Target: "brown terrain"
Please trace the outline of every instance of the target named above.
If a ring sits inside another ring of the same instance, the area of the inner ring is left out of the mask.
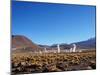
[[[29,51],[37,51],[42,49],[37,45],[31,41],[31,40],[24,36],[20,35],[13,35],[12,38],[12,51],[15,50],[14,52],[18,52]]]
[[[88,49],[88,51],[78,52],[73,52],[69,53],[71,52],[64,53],[66,52],[56,53],[40,53],[38,52],[44,49],[41,48],[41,47],[34,43],[30,40],[24,36],[18,35],[14,35],[16,36],[12,36],[12,57],[11,62],[12,68],[11,72],[12,70],[12,75],[19,74],[23,74],[36,73],[53,72],[71,71],[82,70],[91,70],[96,69],[96,50],[94,47],[93,50]],[[38,53],[35,53],[36,50]]]
[[[33,52],[27,53],[26,52],[22,53],[16,53],[12,54],[12,73],[13,75],[18,74],[22,74],[37,73],[52,72],[70,71],[85,70],[91,70],[96,69],[96,55],[95,51],[90,51],[92,52],[83,52],[77,53],[79,52],[73,53],[50,53],[34,54]]]

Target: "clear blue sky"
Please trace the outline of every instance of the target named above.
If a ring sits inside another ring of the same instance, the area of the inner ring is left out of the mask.
[[[88,6],[64,4],[52,4],[44,3],[32,2],[28,2],[12,1],[12,34],[15,35],[24,35],[29,38],[34,42],[38,44],[45,44],[49,45],[57,43],[70,43],[80,41],[86,40],[92,37],[95,37],[95,10],[96,10],[95,6]]]

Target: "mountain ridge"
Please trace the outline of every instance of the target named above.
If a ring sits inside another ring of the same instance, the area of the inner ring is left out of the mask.
[[[31,50],[31,48],[33,52],[34,51],[44,50],[44,48],[46,48],[50,50],[53,49],[57,49],[57,44],[54,44],[50,46],[46,45],[42,45],[34,43],[28,38],[26,36],[20,35],[12,35],[12,48],[19,48],[17,49],[21,48],[23,50],[24,49]],[[79,49],[87,49],[96,48],[96,37],[92,38],[90,38],[90,39],[78,42],[75,42],[70,44],[64,43],[60,44],[60,48],[63,49],[70,49],[72,46],[72,44],[76,44],[78,50]]]

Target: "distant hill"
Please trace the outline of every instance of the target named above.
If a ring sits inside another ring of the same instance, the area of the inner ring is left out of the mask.
[[[32,50],[30,51],[34,50],[32,51],[36,50],[41,49],[38,45],[34,43],[29,39],[26,37],[22,35],[12,35],[12,49],[18,49],[22,50],[20,49],[25,50]]]
[[[94,37],[95,38],[91,38],[85,41],[77,42],[74,43],[76,44],[78,48],[83,49],[97,48],[96,47],[96,38]],[[72,44],[73,44],[73,43],[72,42]]]
[[[60,49],[70,49],[72,46],[70,44],[62,43],[64,44],[60,44]],[[51,48],[56,48],[57,46],[57,44],[54,44],[49,47]]]
[[[12,35],[12,49],[13,51],[16,50],[20,52],[21,52],[25,51],[23,52],[27,51],[37,51],[44,50],[44,48],[47,48],[47,50],[56,50],[57,48],[57,44],[54,44],[50,46],[46,45],[39,45],[34,43],[29,39],[26,37],[22,35]],[[72,44],[76,44],[78,50],[79,49],[93,49],[91,48],[95,49],[96,47],[96,38],[95,37],[84,41],[76,42],[70,44],[64,43],[60,44],[60,49],[64,50],[65,49],[70,49],[72,46]]]
[[[60,48],[63,49],[70,49],[72,46],[72,44],[76,44],[78,50],[79,49],[90,49],[94,48],[95,50],[96,46],[96,38],[94,37],[95,38],[91,38],[89,39],[84,41],[76,42],[69,44],[65,44],[67,43],[60,44]],[[53,44],[53,45],[49,47],[51,48],[56,48],[57,46],[57,44]]]

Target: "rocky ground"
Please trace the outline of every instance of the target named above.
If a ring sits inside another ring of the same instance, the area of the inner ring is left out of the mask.
[[[12,74],[15,74],[13,75],[18,74],[33,73],[39,73],[50,72],[54,72],[69,71],[84,70],[91,70],[96,69],[96,55],[95,51],[89,52],[88,50],[88,52],[72,53],[50,53],[44,54],[46,53],[40,54],[35,54],[31,52],[29,53],[12,53]]]

